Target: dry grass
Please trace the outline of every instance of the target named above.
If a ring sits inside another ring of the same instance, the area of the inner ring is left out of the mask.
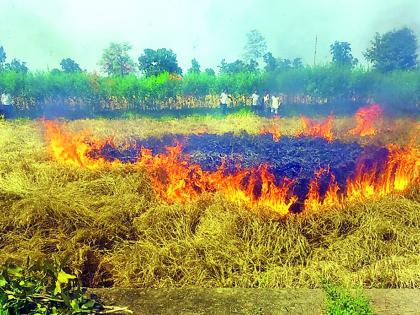
[[[203,195],[199,200],[187,205],[168,205],[156,199],[146,175],[129,166],[91,171],[59,164],[50,160],[43,140],[39,122],[30,121],[0,122],[0,263],[10,258],[23,261],[27,256],[35,259],[56,257],[82,273],[84,284],[91,286],[182,287],[180,286],[226,287],[320,287],[320,279],[340,281],[347,285],[362,285],[366,287],[420,287],[420,190],[415,186],[403,196],[390,196],[377,201],[352,205],[345,209],[331,209],[321,213],[291,218],[279,221],[243,208],[224,200],[222,196]],[[184,120],[165,122],[142,119],[122,121],[88,120],[69,122],[68,127],[76,131],[88,126],[97,137],[113,134],[121,141],[132,135],[143,137],[162,134],[166,132],[185,133],[203,129],[210,132],[239,132],[242,128],[253,134],[268,122],[250,115],[245,117],[228,117],[226,122],[209,117],[200,120],[188,118]],[[292,132],[300,127],[294,119],[280,121],[285,130]],[[352,125],[350,120],[343,119],[335,123]],[[404,141],[392,134],[396,141]]]

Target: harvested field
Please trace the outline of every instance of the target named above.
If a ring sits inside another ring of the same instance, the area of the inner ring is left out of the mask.
[[[13,259],[23,261],[28,257],[35,259],[55,257],[81,274],[84,285],[92,287],[186,287],[317,288],[321,279],[340,281],[347,285],[361,285],[368,288],[416,288],[420,282],[420,221],[419,186],[415,183],[400,193],[396,192],[383,197],[350,202],[344,206],[323,208],[319,211],[279,218],[264,208],[244,205],[231,200],[220,192],[206,192],[187,203],[168,203],[157,195],[147,172],[131,163],[124,163],[92,169],[55,161],[48,150],[48,142],[44,137],[44,123],[35,121],[1,122],[0,135],[0,206],[4,212],[0,220],[1,260]],[[109,122],[93,120],[67,122],[64,127],[75,132],[89,128],[91,137],[99,139],[114,135],[114,142],[122,144],[127,139],[143,139],[168,133],[168,122],[134,120]],[[279,124],[282,134],[292,135],[302,127],[297,119],[273,121],[250,116],[241,117],[229,117],[224,121],[207,118],[199,122],[189,119],[169,122],[175,134],[183,134],[182,130],[200,130],[219,135],[228,130],[237,135],[243,129],[256,136],[264,125]],[[392,142],[403,144],[417,125],[411,121],[392,121],[399,128],[398,132],[363,138],[356,144],[348,144],[354,148],[370,144],[378,146]],[[337,135],[331,146],[338,145],[346,146],[352,138],[346,135],[344,126],[351,127],[354,122],[350,119],[334,121],[333,129]],[[267,138],[268,136],[257,136],[259,146]],[[328,141],[313,139],[328,147]],[[230,139],[216,136],[202,135],[216,139]],[[191,156],[200,162],[191,147]],[[284,139],[272,145],[284,145]],[[298,142],[310,141],[302,137]]]

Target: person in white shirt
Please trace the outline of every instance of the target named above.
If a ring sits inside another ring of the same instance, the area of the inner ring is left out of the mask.
[[[231,98],[227,93],[226,89],[225,91],[224,89],[220,96],[220,107],[223,115],[225,115],[227,112],[227,103],[229,98]]]
[[[11,105],[12,103],[10,94],[3,94],[5,93],[1,94],[1,99],[0,103],[3,105]]]
[[[12,114],[13,108],[12,103],[13,105],[12,99],[10,94],[6,94],[2,93],[0,96],[0,116],[7,117]]]
[[[251,95],[252,102],[252,106],[251,107],[254,112],[257,112],[257,108],[259,99],[260,96],[258,95],[257,91],[253,91],[255,92]]]
[[[272,95],[271,100],[271,113],[274,113],[274,115],[278,115],[278,110],[280,103],[280,96]]]

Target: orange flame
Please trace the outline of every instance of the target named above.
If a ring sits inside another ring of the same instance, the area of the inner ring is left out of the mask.
[[[238,165],[236,171],[232,174],[225,174],[225,167],[223,163],[215,172],[209,172],[203,171],[199,165],[189,164],[187,155],[183,155],[181,146],[179,144],[174,147],[167,147],[167,154],[152,155],[150,150],[142,148],[138,161],[138,165],[144,168],[151,176],[151,180],[154,188],[159,196],[169,202],[187,202],[195,199],[203,192],[221,192],[227,199],[235,202],[246,203],[252,206],[265,206],[278,213],[284,215],[288,213],[291,206],[298,198],[294,196],[289,196],[289,191],[293,182],[284,179],[282,185],[278,186],[275,183],[275,176],[269,172],[267,166],[263,165],[257,168],[251,169],[241,169]]]
[[[57,123],[50,121],[44,121],[45,131],[45,136],[48,142],[48,148],[50,153],[54,159],[60,162],[75,166],[84,167],[91,169],[97,168],[105,165],[106,161],[102,158],[94,159],[89,156],[89,153],[93,151],[96,147],[98,149],[104,145],[107,141],[89,141],[88,132],[85,131],[75,134],[66,131]]]
[[[332,127],[334,116],[330,115],[323,119],[325,120],[319,121],[306,117],[302,116],[301,119],[303,126],[303,132],[299,135],[318,137],[322,137],[326,139],[330,142],[333,140]]]
[[[359,108],[355,114],[356,127],[350,130],[349,132],[351,135],[364,137],[365,136],[375,135],[376,133],[375,123],[382,115],[383,111],[380,105],[376,104]]]
[[[405,148],[401,148],[395,145],[390,145],[388,148],[389,152],[387,160],[383,168],[378,163],[368,169],[363,163],[359,163],[354,177],[347,180],[346,189],[346,199],[350,201],[357,200],[362,200],[368,198],[384,196],[392,192],[405,190],[410,184],[418,182],[420,163],[420,150],[411,147]]]
[[[259,134],[271,134],[273,139],[273,141],[277,142],[279,141],[281,137],[281,133],[279,128],[277,125],[273,124],[272,125],[263,127],[260,131]]]
[[[311,180],[309,186],[309,190],[304,203],[305,210],[316,211],[324,207],[341,206],[343,202],[342,196],[338,195],[339,187],[337,182],[336,182],[334,174],[331,173],[329,168],[326,169],[322,168],[315,173],[315,177]],[[330,183],[323,199],[322,200],[319,191],[319,180],[322,174],[329,174],[331,177]]]
[[[182,147],[178,144],[173,147],[166,147],[167,153],[153,155],[151,150],[142,148],[136,164],[148,173],[157,195],[168,202],[182,203],[191,201],[197,198],[204,192],[218,192],[222,194],[229,200],[254,206],[269,208],[281,215],[285,215],[289,213],[292,206],[298,199],[292,192],[294,183],[291,179],[283,178],[280,185],[276,184],[275,176],[269,170],[267,165],[261,165],[257,168],[243,169],[237,164],[235,171],[227,172],[224,162],[216,171],[205,171],[198,165],[190,163],[188,156],[182,153]],[[317,211],[321,208],[335,206],[341,207],[349,202],[380,197],[393,192],[404,191],[410,184],[419,183],[420,155],[419,150],[413,147],[401,148],[395,145],[389,145],[386,162],[367,167],[362,160],[358,162],[354,176],[347,179],[344,191],[340,193],[339,187],[330,169],[320,169],[309,184],[309,191],[304,201],[304,206],[307,211]],[[90,138],[86,132],[75,134],[65,131],[56,123],[46,121],[45,126],[45,133],[50,153],[55,160],[75,166],[91,169],[112,165],[122,165],[120,161],[110,162],[101,157],[93,157],[92,153],[98,152],[106,144],[114,145],[111,140],[99,141]],[[319,179],[324,174],[329,174],[331,181],[322,199],[319,190]]]

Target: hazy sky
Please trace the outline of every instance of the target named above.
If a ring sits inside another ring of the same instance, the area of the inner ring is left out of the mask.
[[[420,0],[243,0],[77,0],[0,0],[0,43],[5,49],[9,60],[14,57],[26,61],[31,69],[44,69],[58,67],[62,58],[71,57],[85,69],[92,70],[97,69],[102,50],[112,41],[130,43],[133,47],[131,54],[136,61],[144,48],[172,48],[177,55],[179,62],[184,71],[190,66],[191,59],[196,57],[203,68],[210,67],[216,68],[222,58],[231,61],[242,57],[247,31],[257,28],[266,38],[269,50],[277,57],[287,58],[302,57],[306,63],[312,63],[315,38],[318,34],[318,62],[329,61],[329,45],[336,40],[351,42],[354,56],[363,59],[361,54],[367,47],[375,32],[384,32],[405,26],[412,27],[420,40]]]

